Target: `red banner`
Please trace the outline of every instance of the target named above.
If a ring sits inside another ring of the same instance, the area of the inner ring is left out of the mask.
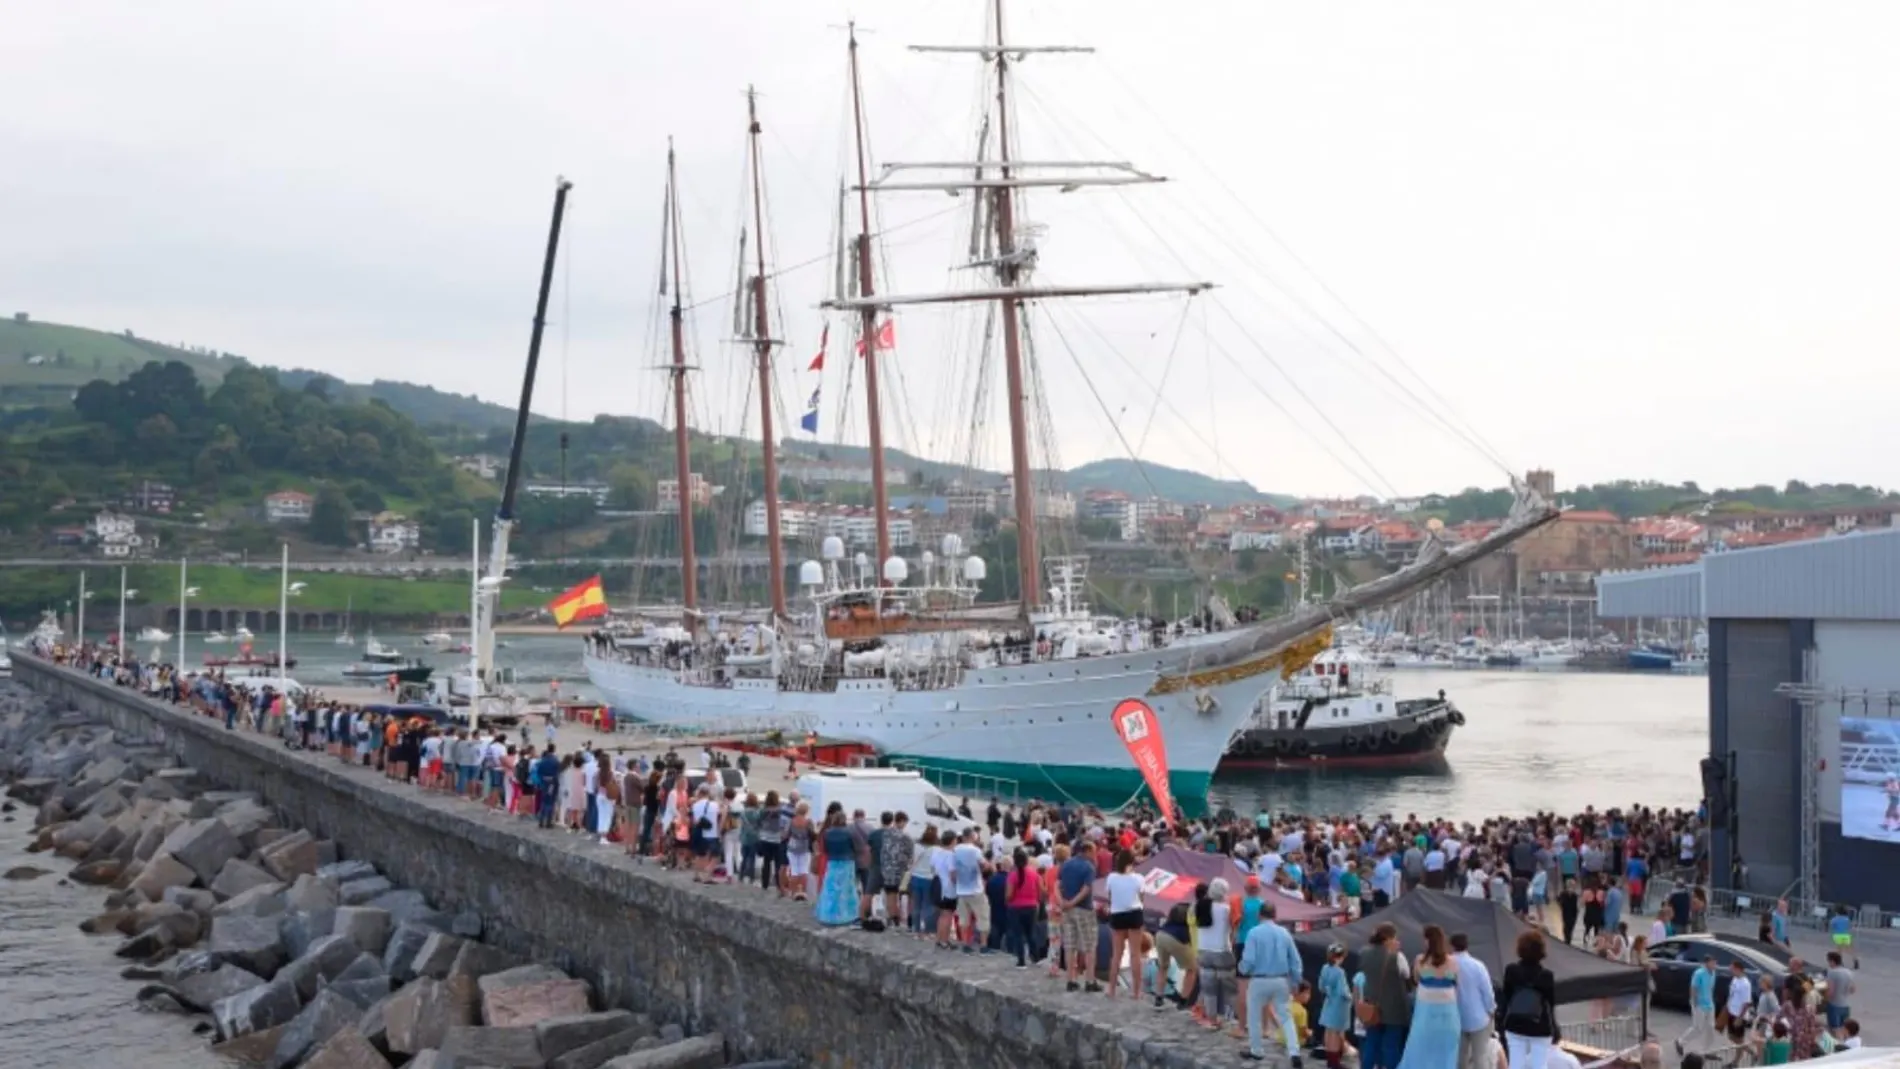
[[[1125,699],[1116,706],[1113,717],[1116,732],[1126,746],[1165,819],[1172,823],[1177,812],[1171,794],[1165,744],[1157,715],[1149,705],[1140,699]]]

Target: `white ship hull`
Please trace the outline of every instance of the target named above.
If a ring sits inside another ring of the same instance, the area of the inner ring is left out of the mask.
[[[1271,670],[1236,680],[1157,695],[1149,694],[1160,674],[1156,664],[1188,659],[1184,649],[1141,652],[970,670],[958,686],[931,690],[896,689],[883,677],[842,679],[834,692],[782,691],[769,679],[736,679],[730,687],[683,684],[677,671],[588,653],[584,659],[590,680],[620,714],[672,724],[780,717],[825,739],[861,742],[890,757],[914,760],[925,769],[1004,779],[998,788],[1025,796],[1116,805],[1140,790],[1141,778],[1113,727],[1111,711],[1123,698],[1144,697],[1160,717],[1174,795],[1190,806],[1198,805],[1223,754],[1261,696],[1279,679]]]

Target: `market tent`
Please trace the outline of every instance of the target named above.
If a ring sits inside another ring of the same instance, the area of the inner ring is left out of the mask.
[[[1515,946],[1519,934],[1531,927],[1488,899],[1472,899],[1423,888],[1404,893],[1393,905],[1350,924],[1323,931],[1294,935],[1309,979],[1316,981],[1328,946],[1337,942],[1348,950],[1345,967],[1349,976],[1357,971],[1357,957],[1379,925],[1389,922],[1398,927],[1399,940],[1409,959],[1424,951],[1423,928],[1435,923],[1449,935],[1463,931],[1469,938],[1471,954],[1488,967],[1494,983],[1501,985],[1504,966],[1516,960]],[[1558,1002],[1563,1003],[1646,993],[1649,986],[1646,972],[1640,968],[1611,961],[1551,938],[1544,964],[1554,973]]]
[[[1194,888],[1218,878],[1227,879],[1232,894],[1242,894],[1248,873],[1237,865],[1231,857],[1171,846],[1157,852],[1131,870],[1144,879],[1143,906],[1149,927],[1157,927],[1176,904],[1193,901]],[[1339,920],[1339,911],[1271,891],[1278,921],[1293,931],[1308,931],[1327,927]],[[1098,904],[1106,904],[1106,880],[1097,880],[1095,893]]]

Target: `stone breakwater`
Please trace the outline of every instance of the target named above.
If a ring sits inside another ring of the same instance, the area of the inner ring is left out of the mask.
[[[8,807],[37,804],[35,850],[72,862],[71,882],[111,888],[101,913],[80,925],[91,934],[122,937],[115,947],[145,1009],[207,1016],[217,1055],[267,1069],[351,1069],[495,1067],[499,1069],[719,1069],[732,1063],[722,1036],[688,1037],[682,1027],[623,1009],[596,1012],[593,986],[551,966],[528,963],[483,941],[480,914],[438,912],[417,891],[397,888],[366,861],[340,859],[337,843],[285,828],[252,792],[217,790],[158,746],[127,742],[114,730],[15,691],[0,690],[0,770],[10,778]],[[50,869],[22,865],[3,874],[11,880],[52,876]]]
[[[391,914],[384,963],[406,922],[416,957],[433,936],[442,934],[426,985],[392,973],[391,1005],[405,996],[430,1014],[447,1013],[470,1034],[521,1026],[481,1023],[482,982],[451,973],[464,945],[504,962],[539,962],[587,984],[590,1010],[630,1012],[638,1028],[673,1026],[696,1041],[718,1037],[731,1058],[780,1059],[832,1069],[1035,1067],[1058,1069],[1208,1069],[1240,1065],[1243,1045],[1137,1002],[1067,994],[1031,970],[1017,970],[991,956],[945,955],[904,936],[817,927],[808,905],[777,901],[743,886],[700,886],[579,837],[545,832],[479,806],[393,784],[372,771],[301,752],[29,657],[18,657],[15,678],[65,708],[114,730],[113,742],[177,761],[165,779],[194,781],[188,821],[215,820],[236,838],[243,860],[280,885],[289,917],[297,879],[284,880],[263,863],[267,853],[315,854],[304,888],[335,885],[336,909],[380,909]],[[78,757],[68,765],[32,790],[61,790],[86,774]],[[295,956],[280,918],[281,971],[309,955],[309,942]],[[211,891],[229,858],[207,877],[194,869],[184,891]],[[229,805],[239,825],[267,814],[256,828],[233,828],[218,811]],[[457,1065],[515,1065],[490,1052]],[[514,1043],[526,1064],[526,1040],[519,1033],[494,1039]],[[328,990],[322,967],[301,965],[318,973],[309,990]],[[332,950],[331,967],[349,968],[340,951]],[[176,827],[152,844],[154,858]],[[471,999],[478,1017],[464,1023]]]

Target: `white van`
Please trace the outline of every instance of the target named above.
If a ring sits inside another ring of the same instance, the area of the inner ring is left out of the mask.
[[[908,833],[914,839],[921,839],[926,826],[935,825],[940,835],[958,835],[967,829],[980,827],[977,822],[960,816],[947,798],[917,771],[877,768],[860,769],[824,769],[805,773],[798,778],[796,788],[801,800],[809,802],[814,819],[819,818],[833,801],[840,803],[847,815],[860,808],[875,822],[882,812],[905,812],[909,818]]]

